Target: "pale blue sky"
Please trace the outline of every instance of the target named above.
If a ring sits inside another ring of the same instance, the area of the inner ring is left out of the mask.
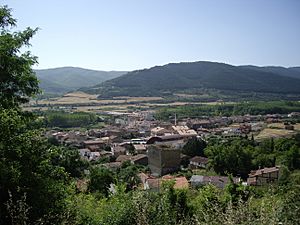
[[[39,57],[39,63],[38,68],[48,68],[66,66],[76,66],[86,68],[104,70],[133,70],[166,64],[171,62],[194,61],[201,60],[223,62],[236,65],[243,65],[247,64],[262,65],[300,66],[300,0],[173,0],[47,0],[0,0],[1,5],[6,4],[13,9],[13,14],[18,20],[19,29],[26,27],[40,27],[41,29],[32,41],[31,52]]]

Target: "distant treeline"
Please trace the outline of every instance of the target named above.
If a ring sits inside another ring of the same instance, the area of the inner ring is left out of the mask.
[[[79,127],[86,126],[94,123],[97,122],[97,117],[96,115],[92,113],[88,113],[80,112],[73,113],[58,111],[49,111],[44,113],[44,117],[45,125],[48,127],[63,127],[61,128]]]
[[[248,114],[252,115],[256,115],[275,114],[284,114],[294,112],[300,112],[300,102],[292,101],[272,101],[268,102],[259,101],[255,102],[230,103],[213,105],[205,105],[207,104],[199,105],[191,105],[163,108],[159,110],[156,115],[157,119],[167,120],[171,117],[176,113],[178,117],[190,117],[213,116],[223,116],[244,115]]]

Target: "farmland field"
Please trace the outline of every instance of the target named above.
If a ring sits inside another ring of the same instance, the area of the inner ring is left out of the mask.
[[[275,128],[277,129],[271,128],[266,128],[260,132],[256,137],[257,140],[262,139],[272,138],[289,137],[296,134],[298,132],[291,130],[281,129]],[[298,126],[299,128],[299,123]]]
[[[63,109],[64,108],[70,108],[71,111],[91,112],[109,111],[107,110],[127,111],[133,108],[137,108],[144,109],[160,107],[173,106],[181,106],[191,104],[196,105],[201,104],[214,105],[221,104],[218,102],[190,102],[184,101],[166,102],[166,99],[159,97],[132,97],[124,96],[116,97],[109,99],[99,99],[97,95],[88,94],[83,92],[77,92],[67,93],[61,97],[55,98],[44,99],[36,101],[32,101],[28,104],[24,106],[24,109],[30,111],[39,110],[37,111],[42,111],[55,108],[55,107]]]

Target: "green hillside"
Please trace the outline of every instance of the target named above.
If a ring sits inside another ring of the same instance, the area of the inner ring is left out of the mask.
[[[300,68],[298,67],[293,67],[287,68],[283,67],[269,66],[265,67],[249,66],[241,66],[242,68],[246,68],[259,71],[271,73],[277,74],[282,76],[293,77],[291,78],[296,78],[300,79]]]
[[[241,92],[275,93],[278,94],[300,94],[300,79],[295,78],[270,72],[262,71],[248,67],[242,67],[234,66],[222,63],[208,62],[193,62],[189,63],[173,63],[162,66],[158,66],[148,69],[133,71],[114,79],[105,82],[91,88],[86,88],[81,90],[91,93],[96,93],[103,97],[120,96],[152,96],[163,95],[180,91],[190,92],[192,90],[215,90]]]
[[[44,92],[49,93],[62,93],[78,89],[78,88],[91,86],[113,78],[115,78],[127,72],[119,71],[112,71],[108,72],[104,71],[99,71],[80,68],[72,67],[64,67],[60,68],[49,69],[39,70],[35,70],[37,76],[40,80],[40,86]]]

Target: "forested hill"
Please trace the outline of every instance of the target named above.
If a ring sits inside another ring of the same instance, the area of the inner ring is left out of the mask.
[[[120,96],[124,95],[135,96],[144,96],[162,94],[168,92],[173,92],[181,90],[210,89],[219,90],[240,91],[259,92],[278,93],[282,94],[291,93],[300,93],[300,79],[282,74],[279,69],[278,72],[259,70],[257,66],[253,68],[250,66],[244,67],[234,66],[222,63],[199,61],[201,62],[181,63],[173,63],[162,66],[156,66],[148,69],[133,71],[114,79],[105,82],[91,88],[81,89],[90,93],[96,93],[105,96]],[[295,68],[295,73],[298,71]]]
[[[283,67],[269,66],[265,67],[249,66],[240,66],[241,68],[245,68],[255,70],[257,71],[268,72],[276,74],[283,76],[291,77],[300,79],[300,67],[293,67],[287,68]]]
[[[37,76],[40,81],[40,86],[43,91],[47,93],[62,93],[78,89],[78,88],[92,86],[94,85],[110,79],[115,78],[126,73],[127,72],[121,71],[108,71],[110,72],[92,70],[74,67],[62,67],[60,68],[49,69],[39,70],[35,70]]]

